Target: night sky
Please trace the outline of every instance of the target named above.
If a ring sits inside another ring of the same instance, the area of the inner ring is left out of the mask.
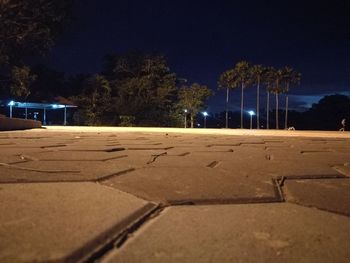
[[[75,20],[68,27],[44,62],[57,69],[70,74],[88,72],[93,73],[101,71],[102,57],[108,53],[118,53],[132,50],[155,51],[165,55],[168,59],[171,70],[175,71],[179,77],[187,78],[191,82],[197,82],[208,85],[217,94],[210,100],[208,110],[215,113],[224,109],[224,91],[217,90],[217,78],[223,71],[233,67],[236,62],[243,59],[254,63],[281,67],[288,64],[302,73],[302,84],[291,91],[291,107],[300,110],[311,105],[327,94],[339,93],[350,95],[350,1],[247,1],[198,1],[192,0],[182,1],[151,1],[85,0],[77,2],[74,9]],[[255,88],[246,89],[246,109],[254,109],[255,101]],[[230,109],[239,110],[239,89],[231,93]]]

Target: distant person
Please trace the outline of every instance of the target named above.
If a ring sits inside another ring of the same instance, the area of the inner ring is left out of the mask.
[[[345,131],[346,121],[345,117],[344,120],[343,118],[341,122],[342,128],[338,131]]]

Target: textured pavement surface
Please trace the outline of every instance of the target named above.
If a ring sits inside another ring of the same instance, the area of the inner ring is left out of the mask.
[[[350,134],[346,132],[318,132],[188,129],[51,127],[26,131],[0,132],[0,262],[168,262],[350,262]]]

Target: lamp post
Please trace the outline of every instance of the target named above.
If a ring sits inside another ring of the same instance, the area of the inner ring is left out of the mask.
[[[248,111],[248,112],[250,116],[250,129],[252,129],[252,119],[253,115],[255,115],[254,111]]]
[[[14,101],[10,101],[8,104],[9,107],[10,105],[10,118],[12,118],[12,108],[15,104],[15,102]]]
[[[204,128],[206,128],[206,119],[208,115],[208,113],[206,112],[202,112],[202,113],[204,117]]]
[[[187,128],[187,114],[188,110],[186,109],[184,109],[184,128]]]

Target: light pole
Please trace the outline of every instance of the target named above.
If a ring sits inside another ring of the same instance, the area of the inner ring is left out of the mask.
[[[14,101],[10,101],[8,104],[9,107],[10,105],[10,118],[12,118],[12,108],[15,104],[15,102]]]
[[[206,128],[206,119],[208,115],[208,113],[206,112],[202,112],[202,113],[204,117],[204,128]]]
[[[255,115],[254,111],[248,111],[248,112],[250,116],[250,129],[252,129],[252,119],[253,115]]]
[[[186,109],[184,109],[184,128],[187,128],[187,114],[188,110]]]

